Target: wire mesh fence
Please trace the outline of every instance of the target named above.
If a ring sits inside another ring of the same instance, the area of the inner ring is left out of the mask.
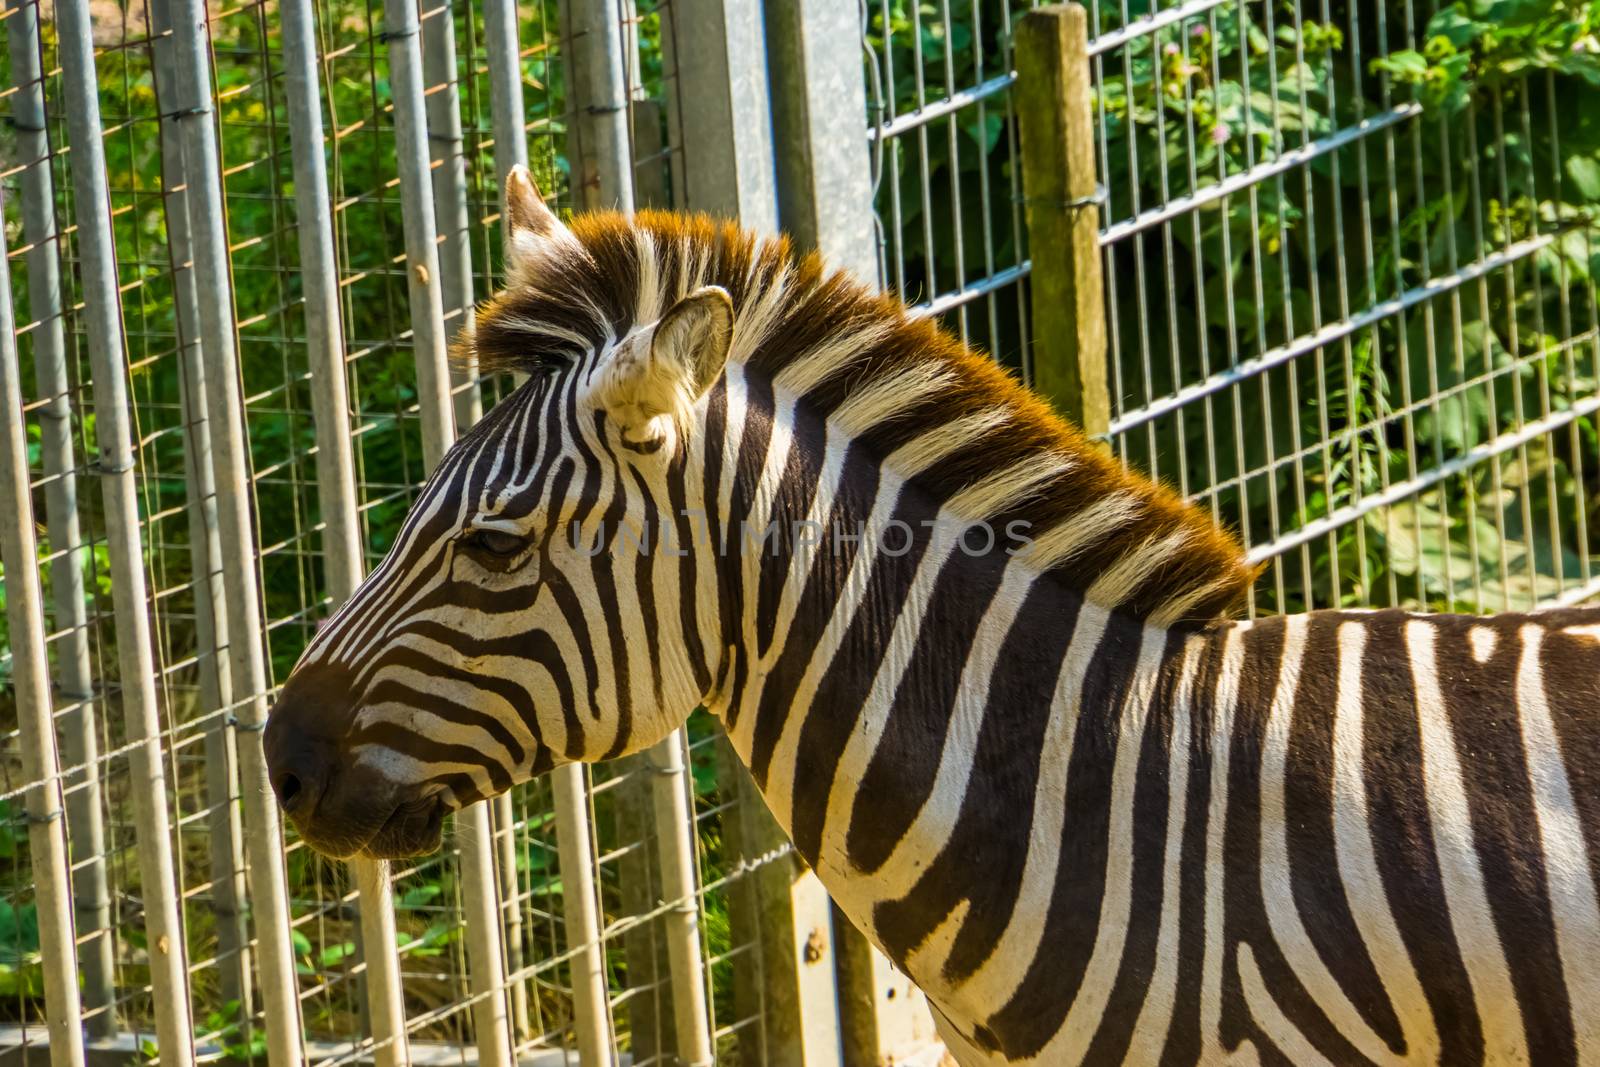
[[[425,395],[420,397],[404,232],[410,215],[396,170],[395,28],[377,5],[332,3],[212,5],[205,40],[214,91],[204,107],[186,106],[177,56],[185,32],[166,3],[77,5],[78,28],[89,30],[115,274],[116,323],[127,361],[139,523],[132,533],[147,586],[161,793],[172,801],[162,826],[134,827],[123,679],[108,532],[96,490],[98,434],[88,307],[105,298],[80,280],[87,251],[71,175],[81,153],[66,120],[73,102],[71,21],[47,3],[8,10],[7,246],[16,290],[20,367],[37,373],[25,397],[31,484],[41,502],[38,563],[52,607],[46,618],[63,755],[84,1024],[90,1037],[160,1062],[187,1062],[182,1029],[157,1034],[161,991],[152,984],[150,959],[177,953],[187,984],[168,1016],[191,1019],[199,1057],[337,1063],[385,1055],[369,1006],[372,946],[364,943],[355,877],[291,840],[285,853],[293,990],[299,1005],[294,1049],[271,1049],[247,882],[236,746],[251,744],[237,706],[255,695],[230,675],[210,426],[195,376],[229,370],[204,351],[190,222],[193,178],[177,124],[192,111],[215,123],[253,508],[269,686],[281,681],[334,599],[327,544],[336,516],[319,469],[317,340],[306,291],[320,282],[303,256],[295,147],[295,58],[286,54],[289,19],[310,15],[314,56],[310,98],[320,114],[337,329],[344,372],[361,564],[381,559],[426,470]],[[444,853],[391,872],[395,955],[412,1058],[484,1059],[474,1013],[493,1000],[514,1054],[577,1048],[582,1026],[636,1063],[663,1062],[675,1049],[663,924],[684,901],[660,892],[657,831],[635,802],[656,772],[637,760],[597,770],[576,816],[593,831],[579,859],[592,868],[598,918],[586,944],[576,943],[569,916],[574,872],[562,872],[550,784],[524,786],[493,812],[496,914],[475,923],[501,942],[498,975],[473,958],[459,833]],[[569,105],[562,62],[562,13],[552,4],[489,12],[465,3],[418,10],[444,329],[453,336],[498,281],[500,173],[523,158],[556,204],[567,203]],[[685,748],[701,849],[694,895],[712,976],[710,1019],[720,1050],[760,1046],[761,1006],[734,1002],[734,966],[754,963],[751,943],[732,942],[726,898],[748,868],[724,862],[718,833],[725,814],[711,724],[696,719]],[[15,704],[10,704],[6,790],[9,870],[3,967],[10,1020],[23,1028],[43,1017],[38,921],[20,801],[30,782],[19,774]],[[146,880],[135,857],[139,834],[170,840],[180,935],[158,946],[145,935]],[[628,98],[653,111],[656,167],[664,168],[659,14],[616,21],[637,51]],[[464,427],[509,384],[457,374],[451,404]],[[515,90],[516,154],[495,151],[509,128],[490,105],[507,68]],[[573,999],[577,963],[592,966],[603,998],[584,1020]]]
[[[82,1030],[92,1043],[170,1065],[202,1059],[337,1063],[629,1057],[634,1064],[696,1060],[703,1039],[716,1062],[770,1063],[794,1032],[794,1006],[771,1001],[772,968],[804,947],[760,919],[765,877],[793,860],[750,821],[758,801],[704,714],[661,752],[518,788],[383,886],[290,840],[281,856],[288,955],[277,961],[263,917],[260,790],[249,765],[260,704],[355,577],[384,554],[427,469],[441,409],[466,427],[510,384],[462,370],[430,387],[426,368],[499,281],[501,178],[522,159],[557,205],[703,206],[705,105],[684,93],[714,10],[732,53],[734,6],[703,2],[304,1],[18,0],[6,6],[0,170],[25,454],[38,549],[8,539],[3,594],[42,623],[42,654],[7,623],[0,734],[0,1012],[12,1043],[44,1041],[54,889],[67,888]],[[1594,90],[1576,91],[1599,48],[1591,25],[1541,52],[1562,58],[1440,88],[1431,38],[1460,36],[1450,13],[1407,4],[1190,0],[1180,4],[1093,6],[1090,16],[1113,449],[1215,511],[1269,567],[1252,610],[1399,604],[1478,611],[1576,601],[1595,591],[1589,538],[1600,467],[1593,417],[1600,405]],[[865,110],[840,152],[872,182],[881,281],[1026,376],[1034,373],[1027,240],[1009,43],[1024,3],[864,0],[859,13]],[[227,551],[229,501],[242,492],[252,507],[260,633],[239,633],[239,554]],[[217,378],[237,380],[249,480],[230,484]],[[226,236],[224,279],[205,271],[205,168],[213,168]],[[40,706],[60,745],[59,801],[37,763]],[[415,230],[425,197],[433,268],[419,306]],[[705,968],[704,1011],[681,1012],[686,960]],[[230,361],[211,344],[219,279],[228,293]],[[664,832],[658,815],[676,787],[694,832]],[[422,132],[426,169],[404,177],[406,136]],[[212,156],[194,147],[196,122],[215,130]],[[74,1063],[68,1037],[52,1029],[50,1054]],[[18,574],[39,577],[36,607]]]
[[[1596,451],[1589,442],[1597,383],[1594,151],[1582,109],[1594,107],[1594,16],[1564,3],[1477,7],[1404,3],[1328,4],[1192,0],[1176,4],[1090,3],[1089,34],[1112,405],[1109,438],[1117,453],[1211,508],[1270,568],[1253,595],[1253,611],[1397,605],[1480,612],[1579,601],[1596,591],[1590,548]],[[1010,30],[1025,4],[878,3],[863,5],[873,105],[871,130],[884,282],[1029,375],[1028,259],[1021,210],[1020,155],[1011,103]]]

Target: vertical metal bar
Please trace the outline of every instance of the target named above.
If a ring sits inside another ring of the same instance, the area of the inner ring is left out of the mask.
[[[673,40],[679,110],[692,105],[693,120],[672,124],[683,161],[683,206],[740,220],[745,227],[771,235],[779,231],[778,192],[764,28],[758,6],[722,4],[719,0],[675,0]],[[730,895],[730,918],[738,944],[753,943],[756,948],[737,957],[736,1009],[741,1017],[759,1013],[764,1021],[759,1035],[740,1043],[742,1064],[811,1067],[840,1063],[842,1031],[829,901],[815,874],[787,860],[763,865],[734,887]],[[724,829],[733,859],[752,862],[787,840],[729,745],[718,745],[719,788],[737,804]],[[681,878],[668,859],[672,813],[659,811],[665,880],[670,894]],[[674,985],[687,987],[694,979],[675,974],[685,966],[675,961]],[[875,262],[871,248],[856,263]]]
[[[426,117],[432,167],[432,188],[439,239],[438,251],[447,346],[473,327],[474,306],[467,177],[463,143],[455,37],[455,16],[451,0],[424,0],[434,5],[421,21],[423,76],[426,89]],[[469,426],[482,416],[482,404],[475,367],[451,366],[451,384],[457,427]]]
[[[175,113],[169,109],[161,118],[161,146],[164,211],[180,339],[180,403],[184,428],[184,467],[195,611],[195,635],[201,706],[214,720],[205,727],[205,747],[212,907],[216,920],[221,997],[237,1004],[240,1019],[250,1017],[251,990],[241,825],[236,801],[238,781],[235,736],[229,725],[233,695],[231,674],[220,650],[229,644],[220,576],[222,561],[211,457],[210,431],[204,410],[205,372],[191,250],[182,133]],[[153,66],[158,103],[184,97],[179,85],[169,0],[153,0],[150,6]]]
[[[573,170],[581,176],[580,201],[586,209],[607,209],[631,213],[635,203],[628,105],[631,69],[636,69],[635,36],[625,28],[616,5],[606,0],[568,0],[565,7],[569,28],[574,92],[568,107],[576,113],[579,135]],[[665,921],[669,967],[673,980],[674,1042],[680,1063],[710,1064],[711,1048],[699,930],[699,907],[695,891],[694,832],[682,759],[683,731],[679,729],[652,748],[646,761],[656,771],[652,794],[664,897],[677,905]]]
[[[525,116],[521,74],[520,45],[515,0],[482,0],[481,9],[484,32],[484,48],[488,60],[495,166],[500,192],[500,215],[505,218],[504,194],[506,179],[513,167],[528,164],[525,134]]]
[[[583,764],[569,764],[551,772],[558,848],[558,859],[563,888],[563,917],[568,946],[574,1004],[573,1035],[582,1067],[595,1067],[612,1062],[611,1051],[614,1043],[607,999],[603,951],[600,942],[601,923],[596,890],[595,866],[586,789],[586,772]]]
[[[624,94],[627,102],[631,161],[629,176],[636,208],[671,209],[671,198],[667,184],[669,167],[662,136],[663,110],[661,101],[652,99],[644,80],[644,65],[641,50],[640,18],[637,0],[627,0],[618,13],[624,38],[625,79]],[[668,33],[660,32],[657,36],[659,61],[665,62],[670,45]],[[658,7],[669,4],[671,0],[654,0]]]
[[[0,553],[12,655],[12,686],[15,698],[23,777],[30,785],[25,800],[46,1006],[46,1022],[52,1067],[83,1067],[85,1054],[74,947],[70,867],[60,761],[54,731],[27,449],[8,258],[0,247]]]
[[[312,399],[317,445],[316,466],[324,527],[323,544],[329,594],[335,606],[347,600],[362,578],[362,551],[355,470],[349,427],[349,403],[339,309],[338,280],[318,83],[316,40],[311,0],[283,0],[281,10],[285,93],[290,119],[290,130],[309,366],[313,380]]]
[[[429,165],[418,19],[414,0],[385,0],[384,12],[391,86],[393,92],[396,150],[403,210],[404,238],[425,465],[430,470],[439,463],[455,434],[451,407],[433,197],[428,181]],[[475,997],[473,1016],[480,1067],[510,1067],[513,1062],[508,1032],[503,961],[498,931],[498,889],[491,864],[492,834],[487,803],[472,805],[456,815],[472,991]]]
[[[819,249],[834,265],[850,269],[866,282],[878,283],[879,273],[866,116],[866,99],[860,52],[861,29],[857,4],[831,0],[796,0],[767,6],[766,23],[775,143],[795,147],[777,157],[779,207],[783,226],[803,246]]]
[[[861,46],[863,30],[859,5],[832,0],[793,0],[765,8],[774,143],[787,147],[776,159],[780,220],[800,245],[818,248],[834,265],[847,268],[872,285],[880,282]],[[838,982],[845,1063],[875,1063],[902,1054],[905,1035],[932,1032],[923,998],[896,995],[910,986],[860,933],[834,916],[832,942]],[[791,881],[791,900],[796,918],[818,898],[827,900],[810,872]],[[808,943],[808,935],[796,927],[795,953]],[[813,981],[814,968],[802,968],[800,982]],[[825,945],[826,923],[812,928]],[[800,1003],[809,1014],[816,1010],[802,998]],[[920,33],[913,53],[920,58]],[[920,9],[913,6],[913,19],[920,19]],[[924,154],[924,191],[927,186]]]
[[[460,852],[461,876],[472,994],[479,999],[473,1005],[474,1028],[480,1063],[487,1067],[511,1067],[515,1062],[512,1051],[499,926],[498,883],[494,868],[494,844],[488,803],[477,803],[456,816],[456,834]]]
[[[316,471],[324,530],[323,545],[326,581],[333,608],[345,602],[362,579],[363,561],[344,349],[339,312],[338,283],[319,91],[314,23],[310,0],[283,0],[281,9],[284,75],[294,170],[298,234],[312,400],[317,444]],[[392,901],[385,862],[361,858],[352,862],[357,885],[368,1012],[374,1044],[374,1067],[405,1067],[410,1061]]]
[[[365,991],[372,1038],[374,1067],[407,1067],[411,1063],[400,969],[389,865],[386,861],[357,856],[350,861],[357,889],[365,979]]]
[[[72,881],[85,1028],[92,1039],[115,1033],[113,950],[95,713],[95,697],[85,602],[82,538],[77,507],[77,477],[74,467],[69,377],[65,343],[60,272],[60,236],[56,230],[55,191],[46,118],[37,0],[13,0],[6,26],[13,87],[12,110],[20,184],[30,315],[37,325],[32,336],[36,388],[43,406],[39,410],[47,528],[55,556],[50,571],[56,626],[56,682],[60,698],[70,704],[61,716],[61,756],[67,768],[67,828],[76,872]]]
[[[417,11],[413,0],[385,0],[384,13],[391,86],[394,102],[394,136],[403,212],[403,228],[413,350],[415,358],[425,466],[430,470],[438,464],[454,437],[454,419],[449,396],[447,355],[433,197],[429,182],[430,165],[424,114],[425,109]]]
[[[728,4],[718,0],[674,0],[672,19],[686,29],[672,35],[679,101],[692,101],[694,118],[673,128],[681,143],[674,147],[685,161],[680,201],[690,208],[739,219],[745,227],[772,235],[779,231],[765,37],[759,4]]]
[[[438,0],[438,6],[427,12],[421,23],[422,57],[435,213],[440,236],[439,255],[447,344],[451,344],[473,328],[475,307],[473,284],[468,186],[460,109],[458,68],[455,45],[455,17],[451,0]],[[453,364],[450,369],[456,425],[459,429],[475,423],[484,411],[476,366]],[[509,794],[492,800],[493,813],[499,814],[500,849],[498,898],[502,903],[515,897],[515,855]],[[509,971],[519,971],[522,965],[520,908],[502,908],[501,923]],[[520,980],[511,988],[513,1033],[521,1035],[527,1026],[526,986]],[[511,68],[515,74],[515,11],[511,12],[512,45]],[[505,56],[496,57],[491,43],[491,80]],[[515,97],[520,115],[520,85]],[[498,87],[491,81],[492,99]],[[521,142],[520,127],[514,141]]]
[[[574,158],[574,192],[580,206],[632,209],[626,102],[622,87],[620,34],[606,0],[563,0],[561,9],[572,90],[567,101],[578,142],[568,153]],[[575,764],[557,768],[551,775],[560,872],[563,884],[563,917],[569,952],[574,1004],[574,1040],[584,1067],[610,1063],[615,1042],[609,1010],[596,881],[596,870],[585,768]],[[515,107],[502,107],[497,115],[497,145],[503,130],[515,138],[514,153],[524,162],[527,150],[523,141],[520,78],[505,79],[515,90]],[[497,167],[504,181],[514,154],[497,152]],[[490,55],[514,53],[515,46],[491,39]],[[514,11],[510,20],[496,19],[515,32]]]
[[[648,764],[654,772],[652,793],[661,868],[663,898],[673,906],[665,918],[678,1061],[686,1067],[711,1067],[712,1055],[700,934],[700,906],[697,893],[695,857],[696,840],[689,781],[684,758],[685,732],[679,729],[654,746],[648,753]]]
[[[614,6],[606,0],[562,0],[572,90],[567,103],[578,142],[568,155],[574,158],[574,190],[578,205],[587,210],[615,210],[630,214],[634,208],[626,72],[625,37]]]
[[[131,432],[115,253],[100,117],[91,20],[87,0],[66,0],[56,8],[71,154],[85,327],[92,367],[98,468],[101,480],[129,762],[129,792],[134,813],[159,1054],[163,1067],[193,1067],[193,1032],[187,996],[184,934],[175,879],[148,610],[147,588],[141,549],[133,436]]]
[[[575,1038],[582,1064],[601,1064],[612,1044],[595,888],[593,848],[584,772],[579,765],[567,765],[551,773],[560,873],[564,888],[564,922],[572,960]],[[501,218],[506,219],[504,196],[507,176],[515,165],[528,165],[517,15],[515,0],[483,0],[485,47],[489,60],[496,166],[501,192]],[[514,820],[502,819],[508,829]]]
[[[225,216],[212,101],[206,10],[201,0],[173,0],[172,25],[177,64],[177,97],[172,103],[182,137],[195,295],[198,305],[217,517],[227,611],[228,645],[239,753],[239,780],[245,811],[250,893],[255,917],[268,1058],[273,1067],[296,1067],[302,1058],[299,1004],[291,945],[281,830],[275,802],[268,783],[260,733],[266,718],[267,672],[264,651],[260,583]]]
[[[491,805],[492,823],[495,835],[497,874],[505,957],[506,975],[520,975],[525,964],[523,941],[523,926],[517,872],[516,820],[510,791],[493,798]],[[531,1037],[529,1004],[526,979],[518,978],[510,983],[512,1033],[515,1046]]]
[[[515,166],[528,166],[518,16],[515,0],[485,0],[479,5],[483,28],[483,47],[488,63],[491,118],[500,218],[506,219],[504,192],[508,175]],[[508,966],[513,973],[521,970],[521,911],[516,901],[516,873],[515,814],[509,792],[495,799],[495,808],[502,834],[500,852],[502,891],[507,903]],[[514,1020],[520,1034],[527,1025],[528,1016],[525,985],[519,981],[514,989]]]
[[[678,994],[676,964],[681,953],[670,918],[645,923],[626,929],[621,938],[628,980],[628,1027],[632,1057],[639,1062],[699,1063],[701,1042],[693,1030],[695,1019],[683,1010],[698,1002],[701,1029],[706,1030],[704,998],[695,990],[688,1001]],[[667,850],[676,846],[677,827],[665,824],[668,836],[663,838],[652,753],[643,753],[620,762],[624,770],[612,803],[617,837],[622,846],[615,869],[624,914],[646,914],[659,902],[674,900],[674,884],[663,881],[663,869],[671,863]],[[618,23],[622,61],[621,97],[625,102],[629,141],[627,173],[615,176],[617,186],[630,191],[636,208],[664,206],[666,195],[660,131],[661,109],[643,88],[637,0],[610,0],[611,18]],[[689,1022],[688,1045],[682,1045],[684,1020]],[[698,922],[698,909],[690,898],[692,921]],[[578,96],[571,104],[581,110],[587,101]],[[574,161],[582,166],[581,151]]]

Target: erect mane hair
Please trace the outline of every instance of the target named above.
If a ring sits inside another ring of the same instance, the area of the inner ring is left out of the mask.
[[[1032,541],[1016,558],[1084,593],[1088,600],[1158,625],[1204,624],[1234,611],[1257,574],[1237,542],[1202,511],[1157,482],[1128,470],[990,359],[976,353],[892,296],[876,292],[844,271],[829,271],[818,254],[795,255],[786,238],[759,238],[728,222],[648,210],[630,218],[609,212],[577,216],[570,225],[576,241],[556,242],[531,271],[479,311],[472,349],[482,369],[539,372],[656,320],[679,298],[701,285],[718,284],[730,293],[736,314],[731,359],[799,398],[922,491],[969,522],[987,521],[996,531],[1022,520]]]

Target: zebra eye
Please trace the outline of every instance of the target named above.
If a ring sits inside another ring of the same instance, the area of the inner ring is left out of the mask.
[[[480,528],[471,531],[461,538],[459,543],[462,547],[487,561],[508,562],[520,555],[527,548],[527,541],[521,536],[500,530]]]

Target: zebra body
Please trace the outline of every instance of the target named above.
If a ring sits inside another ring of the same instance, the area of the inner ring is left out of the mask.
[[[1005,377],[890,301],[732,230],[663,216],[561,227],[521,177],[509,192],[513,224],[510,289],[480,313],[475,355],[532,377],[461,440],[424,489],[391,554],[311,644],[268,724],[273,785],[307,840],[329,854],[401,855],[436,847],[442,815],[566,761],[609,758],[653,744],[700,702],[720,717],[778,819],[846,912],[930,997],[947,1044],[962,1063],[1562,1063],[1600,1060],[1600,699],[1600,611],[1493,618],[1330,612],[1241,623],[1218,618],[1254,576],[1234,544],[1197,513],[1065,429]]]
[[[1563,1063],[1600,1050],[1600,922],[1594,892],[1600,829],[1600,610],[1492,618],[1332,611],[1184,631],[1145,626],[1013,564],[965,556],[953,531],[902,556],[838,561],[828,540],[792,556],[767,634],[756,603],[744,604],[744,648],[765,648],[747,683],[719,688],[710,700],[783,827],[844,909],[931,998],[949,1046],[974,1063],[1170,1063]],[[849,507],[882,517],[892,508],[920,529],[927,520],[892,479]],[[851,470],[840,457],[838,488],[822,482],[811,498],[851,496]],[[747,562],[746,588],[759,585],[759,566]]]

